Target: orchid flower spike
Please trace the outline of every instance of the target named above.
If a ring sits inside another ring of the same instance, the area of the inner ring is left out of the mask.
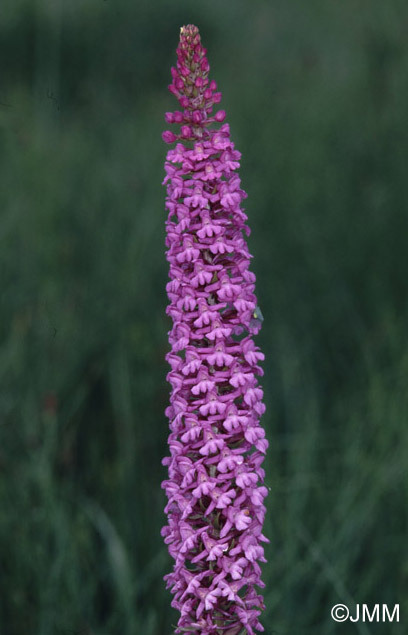
[[[170,427],[169,444],[170,456],[162,460],[168,469],[168,479],[163,482],[168,501],[165,509],[169,522],[161,531],[174,562],[173,570],[165,578],[173,596],[172,605],[181,613],[175,633],[232,635],[251,634],[264,630],[259,620],[264,604],[257,588],[262,587],[260,563],[265,561],[262,543],[269,542],[262,533],[267,491],[262,464],[268,445],[260,419],[264,411],[263,392],[258,383],[264,356],[252,340],[263,324],[255,293],[255,276],[249,269],[250,257],[245,237],[250,234],[242,203],[246,196],[237,173],[241,156],[231,140],[225,112],[217,107],[221,99],[215,81],[209,79],[209,66],[197,27],[189,25],[181,29],[176,65],[169,88],[178,100],[181,109],[166,114],[165,119],[178,129],[162,133],[164,141],[172,145],[167,154],[164,183],[167,188],[166,256],[169,263],[168,314],[172,320],[169,341],[171,349],[167,356],[171,369],[167,377],[171,385],[170,404],[166,411]]]

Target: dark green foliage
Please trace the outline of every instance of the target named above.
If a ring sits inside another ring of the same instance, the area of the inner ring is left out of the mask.
[[[2,45],[0,192],[1,337],[0,362],[0,629],[1,635],[167,635],[175,621],[162,577],[171,564],[159,532],[164,521],[161,459],[166,453],[168,388],[165,380],[168,320],[165,316],[167,269],[164,257],[163,112],[175,106],[167,91],[180,25],[192,22],[200,27],[237,146],[243,153],[241,177],[246,191],[259,301],[265,320],[258,342],[266,354],[264,385],[268,410],[264,420],[271,446],[267,462],[269,562],[264,568],[267,634],[326,635],[340,633],[404,635],[408,611],[407,564],[408,349],[407,345],[408,213],[408,72],[407,15],[404,2],[300,0],[214,2],[101,0],[63,2],[14,0],[1,9],[0,33]],[[401,603],[401,624],[334,624],[329,609],[337,603]]]

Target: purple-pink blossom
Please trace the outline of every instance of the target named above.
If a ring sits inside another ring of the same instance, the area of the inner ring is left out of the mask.
[[[170,404],[166,411],[170,424],[169,446],[171,455],[163,460],[168,469],[168,479],[163,482],[168,500],[165,510],[169,520],[162,533],[174,562],[173,570],[165,578],[174,596],[171,604],[181,613],[175,632],[227,635],[252,634],[264,630],[258,618],[264,606],[262,597],[255,589],[263,586],[259,562],[265,562],[263,543],[268,541],[262,533],[267,491],[262,464],[268,444],[259,420],[264,411],[263,392],[258,383],[263,355],[252,339],[261,326],[255,293],[255,276],[249,269],[251,257],[246,241],[249,230],[242,202],[246,196],[237,173],[241,156],[231,140],[225,110],[213,110],[222,98],[215,81],[209,79],[209,66],[197,27],[190,25],[182,28],[170,90],[179,101],[180,110],[165,113],[165,121],[178,129],[163,132],[164,141],[175,145],[167,153],[164,183],[167,189],[166,253],[170,280],[166,287],[169,300],[167,312],[173,323],[168,337],[171,348],[167,356],[170,368],[167,378],[171,386]]]

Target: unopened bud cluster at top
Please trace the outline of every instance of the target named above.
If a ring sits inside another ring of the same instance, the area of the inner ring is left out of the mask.
[[[220,110],[212,117],[213,106],[221,101],[221,93],[216,91],[217,87],[216,82],[208,79],[209,66],[206,54],[206,49],[202,47],[199,33],[197,27],[190,25],[181,28],[180,41],[178,52],[177,68],[172,68],[172,76],[173,80],[169,87],[170,91],[176,96],[183,111],[170,112],[165,115],[166,122],[181,124],[181,129],[178,135],[170,131],[163,132],[163,138],[166,142],[170,143],[180,139],[191,140],[204,138],[209,135],[205,128],[209,123],[223,121],[226,115],[225,111]]]

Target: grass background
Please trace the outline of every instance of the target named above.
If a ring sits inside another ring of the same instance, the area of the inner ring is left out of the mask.
[[[181,24],[193,22],[200,28],[236,144],[243,154],[241,173],[252,234],[249,240],[260,305],[266,319],[258,341],[266,355],[264,384],[267,412],[263,420],[271,446],[267,460],[268,504],[265,627],[267,635],[404,635],[408,626],[407,488],[408,350],[407,338],[408,216],[408,52],[406,3],[398,0],[342,0],[204,1],[168,0],[5,0],[0,10],[1,71],[0,88],[0,272],[0,634],[5,635],[169,635],[177,618],[161,578],[172,566],[160,536],[164,508],[162,456],[166,455],[167,423],[164,415],[169,388],[165,382],[168,320],[165,316],[167,269],[164,256],[163,113],[176,105],[167,88]],[[353,611],[356,603],[400,605],[400,624],[334,623],[329,609],[341,601]]]

